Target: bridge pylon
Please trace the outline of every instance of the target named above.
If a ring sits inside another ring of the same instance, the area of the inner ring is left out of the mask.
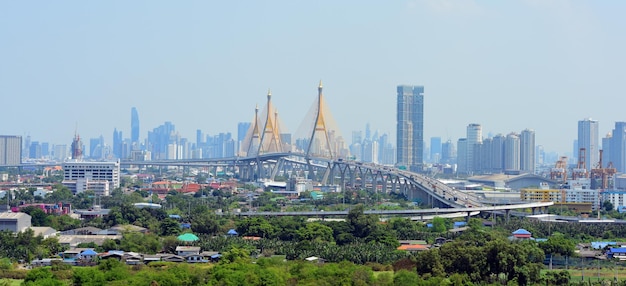
[[[280,133],[278,118],[278,112],[273,108],[271,100],[271,91],[268,89],[267,100],[266,113],[265,120],[258,150],[257,154],[271,153],[276,152],[283,152],[283,145],[281,140]]]
[[[305,152],[305,158],[316,157],[321,157],[331,159],[335,159],[341,157],[344,147],[343,138],[339,135],[336,127],[333,122],[332,117],[326,106],[322,90],[323,90],[322,82],[320,81],[318,88],[318,96],[313,108],[314,108],[314,120],[308,142]]]
[[[258,112],[259,110],[258,105],[255,108],[255,114],[250,126],[243,141],[240,155],[245,156],[256,156],[260,146],[261,140],[261,135],[259,129],[259,119]]]

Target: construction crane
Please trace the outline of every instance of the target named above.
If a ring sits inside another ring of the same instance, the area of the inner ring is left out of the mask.
[[[575,180],[579,178],[588,178],[588,172],[586,168],[586,150],[585,148],[581,148],[579,149],[578,162],[577,167],[572,170],[572,179]]]
[[[595,168],[591,170],[591,177],[592,189],[601,189],[603,190],[613,186],[609,185],[610,181],[609,179],[613,177],[616,173],[616,169],[613,166],[612,162],[609,162],[606,168],[604,168],[602,160],[603,150],[600,150],[599,153],[600,158],[598,163]],[[598,187],[598,181],[600,181],[600,185]]]
[[[557,161],[554,168],[552,168],[550,174],[551,180],[559,181],[563,183],[567,182],[567,157],[565,156],[561,156],[559,160],[557,160]]]

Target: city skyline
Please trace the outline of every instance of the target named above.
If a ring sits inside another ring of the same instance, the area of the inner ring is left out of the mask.
[[[1,122],[17,122],[1,126],[0,134],[30,136],[35,140],[69,145],[76,127],[83,138],[97,138],[102,134],[109,143],[111,131],[116,128],[129,138],[127,109],[137,107],[143,131],[170,121],[177,125],[182,136],[190,139],[198,128],[212,134],[223,132],[236,133],[237,123],[249,120],[256,104],[263,104],[266,89],[271,88],[288,133],[295,133],[306,109],[315,99],[317,81],[324,80],[326,99],[343,133],[348,134],[370,121],[371,128],[395,136],[395,102],[389,98],[398,84],[419,84],[427,87],[424,117],[424,138],[439,137],[445,142],[464,137],[466,124],[476,122],[482,124],[484,135],[500,130],[535,129],[537,145],[543,145],[546,152],[571,153],[571,142],[577,136],[576,121],[588,117],[598,120],[600,137],[604,137],[621,118],[620,109],[625,100],[620,95],[626,40],[620,36],[626,4],[618,1],[586,2],[550,1],[511,1],[503,2],[417,0],[388,3],[364,3],[360,1],[296,3],[278,1],[269,3],[193,3],[182,5],[164,2],[62,3],[0,2],[0,36],[5,40],[0,49],[0,90],[6,106],[13,107],[0,114]]]

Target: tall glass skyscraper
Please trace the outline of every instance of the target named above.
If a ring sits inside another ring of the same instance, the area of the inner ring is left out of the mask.
[[[585,119],[578,122],[578,148],[585,148],[585,167],[589,172],[599,161],[599,124],[597,120]],[[578,152],[574,154],[578,157]],[[579,160],[582,158],[578,158]]]
[[[139,141],[140,127],[139,118],[137,110],[135,107],[132,107],[131,112],[131,143],[134,145],[139,145]]]
[[[397,87],[397,164],[400,166],[405,166],[413,171],[421,171],[423,162],[423,126],[424,86],[413,86],[401,85]]]
[[[603,148],[604,150],[603,157],[605,153],[608,159],[609,160],[604,160],[604,166],[605,168],[610,161],[614,166],[618,172],[622,173],[626,173],[626,122],[615,122],[615,126],[613,130],[610,138],[606,140],[608,143],[607,147],[603,142]]]

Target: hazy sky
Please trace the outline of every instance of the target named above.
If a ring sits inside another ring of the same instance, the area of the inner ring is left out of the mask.
[[[365,124],[396,137],[396,85],[425,85],[425,139],[435,136],[454,141],[464,136],[468,123],[482,123],[484,136],[533,128],[536,132],[536,143],[545,146],[546,151],[571,152],[579,120],[590,117],[600,121],[601,138],[611,130],[615,121],[626,121],[624,86],[626,82],[626,1],[469,1],[436,0],[428,1],[151,1],[0,1],[0,134],[30,135],[33,140],[70,145],[77,123],[79,133],[86,139],[103,135],[110,145],[115,126],[130,137],[130,108],[137,107],[141,122],[141,138],[164,121],[172,121],[183,137],[195,140],[195,129],[202,129],[205,133],[236,132],[237,123],[252,120],[255,104],[265,104],[267,89],[271,88],[275,107],[288,130],[294,133],[315,99],[319,80],[323,80],[325,99],[348,142],[352,130],[365,130]]]

